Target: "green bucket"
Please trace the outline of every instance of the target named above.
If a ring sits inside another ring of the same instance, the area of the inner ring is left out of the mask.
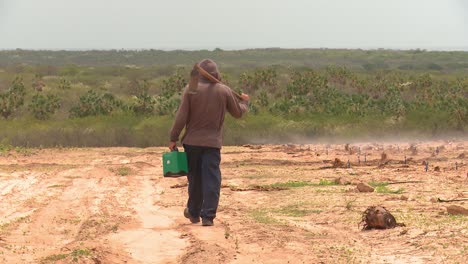
[[[163,161],[163,173],[164,177],[179,177],[186,176],[188,173],[188,168],[187,157],[185,152],[180,152],[179,153],[177,149],[173,150],[175,151],[163,153],[162,159]]]

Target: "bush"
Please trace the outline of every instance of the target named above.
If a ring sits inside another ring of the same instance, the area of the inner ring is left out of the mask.
[[[121,108],[124,104],[113,95],[114,94],[106,93],[102,94],[93,90],[89,90],[86,94],[80,97],[79,105],[73,107],[70,111],[71,117],[81,117],[101,115],[108,115],[117,109]]]
[[[139,114],[145,115],[153,113],[156,104],[156,100],[150,95],[148,91],[149,89],[149,85],[147,81],[145,80],[146,81],[136,83],[136,95],[132,98],[134,98],[134,102],[132,103],[131,108],[132,109],[134,113]]]
[[[49,119],[51,115],[53,115],[56,111],[56,110],[60,108],[60,100],[58,96],[50,94],[46,96],[38,93],[32,97],[32,101],[30,103],[28,107],[29,110],[36,119],[42,120]]]
[[[1,115],[6,119],[10,117],[14,113],[24,104],[24,98],[26,93],[22,77],[16,77],[13,81],[9,89],[5,92],[0,94],[0,107]]]

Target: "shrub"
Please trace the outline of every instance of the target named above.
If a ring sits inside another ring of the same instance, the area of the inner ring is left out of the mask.
[[[154,109],[155,109],[156,101],[148,92],[149,88],[149,84],[146,80],[142,82],[137,82],[136,87],[136,94],[134,97],[134,101],[131,107],[134,113],[139,114],[149,114],[153,113]]]
[[[107,93],[102,94],[93,90],[89,90],[86,94],[80,97],[79,104],[71,108],[70,113],[71,117],[81,117],[101,115],[109,115],[115,110],[123,106],[123,103],[114,96],[113,94]]]
[[[13,81],[9,89],[5,92],[0,94],[0,107],[1,115],[6,119],[7,119],[24,104],[24,98],[26,93],[22,77],[16,77]]]
[[[60,100],[58,96],[50,94],[46,96],[38,93],[32,97],[32,101],[30,103],[28,107],[29,110],[33,115],[36,119],[43,120],[50,118],[50,116],[54,114],[56,110],[60,108]]]

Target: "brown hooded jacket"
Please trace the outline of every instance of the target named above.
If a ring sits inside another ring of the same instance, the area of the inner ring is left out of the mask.
[[[234,118],[241,118],[248,108],[247,102],[238,100],[229,87],[221,83],[215,83],[211,82],[200,74],[197,91],[195,93],[189,92],[187,86],[182,95],[181,102],[172,128],[170,134],[170,140],[176,143],[182,130],[185,126],[185,132],[181,140],[183,144],[208,147],[221,148],[222,144],[222,135],[224,119],[227,110]],[[221,75],[215,62],[208,59],[200,61],[199,66],[219,80]]]

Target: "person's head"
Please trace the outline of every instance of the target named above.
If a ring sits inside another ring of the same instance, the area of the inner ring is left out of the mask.
[[[199,62],[199,66],[209,73],[214,77],[219,80],[221,80],[221,75],[218,69],[217,65],[213,60],[209,59],[205,59]],[[199,77],[206,79],[202,76]]]

